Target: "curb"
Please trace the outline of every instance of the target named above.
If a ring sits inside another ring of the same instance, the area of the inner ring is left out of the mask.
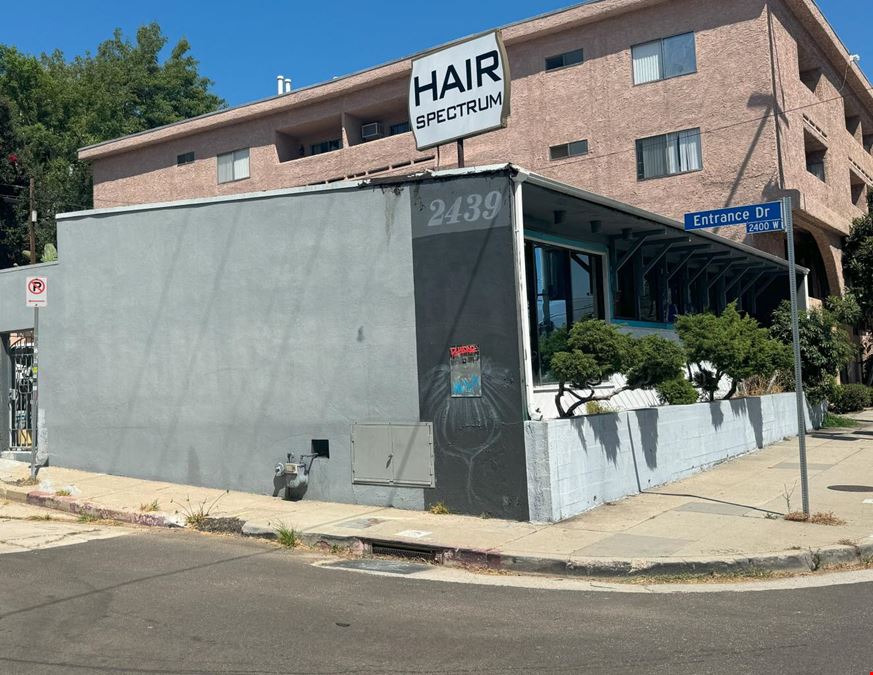
[[[90,502],[78,502],[74,496],[59,496],[52,493],[37,491],[32,491],[25,494],[24,502],[28,504],[75,514],[83,514],[106,520],[114,520],[144,526],[173,528],[182,526],[176,516],[159,513],[140,513],[102,507]]]
[[[654,558],[611,559],[605,558],[529,556],[504,553],[499,550],[453,547],[419,541],[414,544],[401,540],[371,539],[352,535],[342,536],[311,531],[299,532],[300,540],[308,546],[325,551],[341,548],[358,555],[372,552],[374,547],[396,546],[399,550],[417,550],[432,555],[435,562],[446,566],[463,567],[471,566],[529,574],[542,574],[555,576],[616,578],[682,576],[709,576],[717,574],[750,574],[758,572],[806,573],[847,565],[860,564],[873,559],[873,542],[856,545],[836,545],[817,549],[797,550],[728,557],[705,557],[696,559]],[[85,514],[104,519],[151,527],[177,528],[185,526],[176,515],[161,513],[141,513],[108,508],[70,496],[1,487],[0,498],[75,514]],[[270,539],[277,539],[276,529],[247,522],[242,527],[242,536]]]

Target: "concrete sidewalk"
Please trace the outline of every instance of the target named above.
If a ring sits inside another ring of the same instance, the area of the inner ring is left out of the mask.
[[[786,521],[781,516],[789,510],[785,495],[790,493],[790,510],[801,510],[797,439],[792,439],[727,462],[707,472],[596,509],[560,523],[543,525],[502,520],[313,501],[289,502],[265,496],[128,478],[52,467],[39,471],[40,485],[29,487],[11,484],[28,476],[27,464],[0,459],[0,498],[76,512],[86,512],[134,523],[163,526],[184,524],[185,505],[214,504],[210,517],[235,517],[245,521],[244,534],[269,537],[280,524],[298,530],[307,543],[348,546],[364,551],[375,545],[431,551],[440,559],[523,571],[583,575],[674,574],[766,570],[807,571],[834,564],[863,562],[873,558],[873,410],[858,415],[863,424],[857,429],[821,431],[807,437],[811,511],[832,512],[846,524],[831,526]],[[158,511],[150,511],[145,507],[156,500]],[[69,491],[71,496],[57,496],[59,489]]]

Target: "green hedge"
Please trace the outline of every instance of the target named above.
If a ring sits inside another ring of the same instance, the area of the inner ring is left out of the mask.
[[[860,411],[871,404],[870,397],[870,389],[864,385],[860,384],[847,384],[845,385],[838,385],[834,388],[829,401],[829,409],[834,412],[839,414]]]

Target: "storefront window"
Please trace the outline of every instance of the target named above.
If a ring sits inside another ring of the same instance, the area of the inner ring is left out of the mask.
[[[568,328],[573,322],[588,318],[603,318],[603,262],[601,256],[527,241],[526,250],[530,315],[530,330],[535,384],[555,381],[548,370],[552,354],[563,349]]]

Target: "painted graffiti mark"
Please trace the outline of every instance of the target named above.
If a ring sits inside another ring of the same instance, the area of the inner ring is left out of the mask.
[[[473,375],[468,377],[462,377],[458,379],[453,379],[452,384],[452,396],[459,397],[474,397],[481,396],[481,377]]]
[[[462,345],[449,347],[450,362],[451,397],[482,397],[482,389],[479,346],[475,345]]]

